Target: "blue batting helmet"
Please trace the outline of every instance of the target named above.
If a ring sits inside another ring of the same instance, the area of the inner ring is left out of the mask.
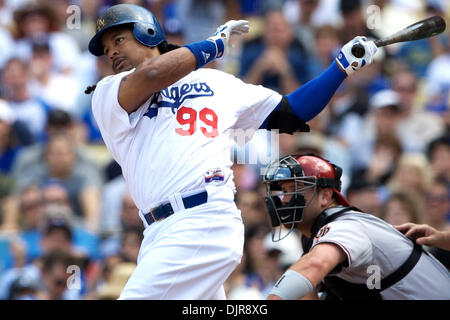
[[[154,15],[148,10],[140,6],[127,4],[119,4],[109,8],[97,19],[96,28],[96,33],[89,43],[89,51],[96,56],[100,56],[104,54],[102,45],[101,38],[105,31],[115,26],[128,24],[133,25],[133,33],[136,40],[146,46],[153,47],[166,40],[162,28]]]

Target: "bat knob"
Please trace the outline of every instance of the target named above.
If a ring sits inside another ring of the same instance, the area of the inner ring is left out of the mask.
[[[351,51],[354,57],[355,56],[357,58],[361,58],[365,55],[365,51],[364,46],[359,43],[357,43],[353,45]]]

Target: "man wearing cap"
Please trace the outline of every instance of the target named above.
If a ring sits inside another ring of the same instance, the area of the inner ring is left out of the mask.
[[[398,137],[396,127],[400,120],[401,110],[401,103],[399,95],[394,91],[389,89],[379,91],[372,96],[369,101],[369,110],[368,115],[365,119],[354,117],[347,125],[344,133],[343,129],[343,138],[350,147],[349,152],[352,156],[352,167],[357,170],[367,168],[373,154],[377,137],[384,135],[394,135]]]
[[[268,299],[294,300],[307,297],[313,298],[315,289],[320,284],[321,298],[327,299],[376,300],[393,299],[397,300],[412,299],[450,299],[450,279],[448,271],[440,262],[424,251],[421,246],[407,238],[387,223],[350,205],[340,192],[342,170],[327,160],[311,154],[296,156],[287,156],[275,161],[267,168],[264,178],[268,194],[266,201],[273,228],[273,240],[281,240],[296,228],[303,234],[302,244],[305,254],[282,275],[269,294]]]

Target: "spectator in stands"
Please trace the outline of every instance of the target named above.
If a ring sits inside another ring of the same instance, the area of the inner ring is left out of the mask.
[[[364,12],[361,0],[340,0],[340,11],[342,16],[343,22],[341,29],[341,43],[346,43],[352,39],[357,36],[364,36],[377,39],[377,37],[367,26]]]
[[[129,193],[130,192],[125,192],[122,197],[121,206],[121,210],[120,215],[117,220],[113,227],[112,225],[105,235],[101,235],[105,238],[102,240],[101,247],[101,256],[104,257],[119,253],[121,249],[123,233],[124,232],[130,229],[143,229],[143,224],[141,219],[139,215],[139,211]]]
[[[14,55],[14,41],[8,29],[2,26],[3,20],[1,16],[1,8],[0,11],[0,52],[2,52],[2,55],[0,57],[0,70],[4,68],[5,63]]]
[[[245,283],[246,287],[253,287],[258,289],[265,298],[269,291],[282,273],[282,271],[278,260],[280,252],[272,252],[268,251],[265,245],[265,241],[267,234],[270,234],[270,228],[268,224],[260,224],[252,226],[246,230],[244,249],[246,253],[244,272],[246,276]]]
[[[98,236],[90,232],[83,227],[83,223],[77,220],[71,209],[67,191],[63,185],[55,181],[44,185],[40,188],[36,185],[32,185],[26,188],[20,195],[20,227],[19,237],[21,241],[17,245],[24,245],[24,260],[26,264],[30,263],[41,256],[48,249],[45,235],[47,223],[53,222],[48,216],[55,215],[62,218],[56,221],[67,227],[66,231],[70,229],[70,246],[64,240],[60,243],[65,247],[72,247],[86,259],[95,260],[100,257]],[[55,244],[58,245],[58,240]]]
[[[8,300],[43,300],[48,298],[38,278],[31,276],[27,274],[20,274],[17,278],[11,285],[9,291],[9,295]]]
[[[13,168],[13,175],[16,180],[24,172],[44,161],[45,148],[49,138],[55,135],[62,134],[66,134],[72,137],[74,142],[76,145],[76,166],[86,167],[86,170],[92,171],[93,170],[97,170],[97,165],[95,162],[84,149],[76,140],[76,125],[72,116],[65,111],[59,109],[55,109],[50,111],[47,119],[44,138],[43,136],[44,141],[32,145],[22,149],[22,152],[18,155]]]
[[[441,116],[446,126],[447,132],[450,130],[450,105],[449,101],[450,97],[450,75],[448,71],[450,68],[450,38],[447,34],[444,39],[442,36],[435,40],[443,42],[443,53],[437,56],[427,65],[427,69],[424,77],[425,85],[424,93],[425,95],[426,110],[436,113]]]
[[[79,266],[84,267],[86,263],[84,261],[86,257],[82,251],[78,251],[73,242],[73,232],[70,209],[66,207],[58,205],[54,205],[45,209],[43,216],[39,224],[39,234],[37,238],[40,245],[40,254],[33,260],[21,265],[17,265],[13,268],[5,271],[0,280],[0,297],[4,297],[10,290],[11,284],[23,274],[32,277],[41,281],[41,277],[44,277],[44,273],[42,266],[45,262],[46,257],[61,252],[66,255],[70,255]],[[15,252],[15,259],[26,260],[27,250],[34,243],[27,243],[20,252],[21,257]],[[77,298],[81,287],[77,290],[66,293]],[[17,239],[14,243],[16,251],[19,248]]]
[[[310,78],[307,72],[306,62],[307,56],[305,50],[299,41],[294,38],[291,28],[286,19],[281,11],[269,11],[265,15],[263,35],[244,44],[242,51],[240,77],[249,83],[260,84],[275,90],[283,94],[287,94],[298,88],[299,84],[307,82]]]
[[[319,4],[319,0],[298,0],[299,6],[300,16],[296,24],[295,28],[295,32],[297,37],[307,51],[309,56],[313,56],[316,52],[316,48],[314,47],[315,29],[312,23],[312,17]],[[326,66],[327,68],[331,62],[326,62]],[[317,40],[317,33],[316,38]]]
[[[368,212],[378,217],[380,216],[381,206],[382,202],[378,193],[377,185],[373,182],[367,180],[362,177],[352,177],[350,184],[346,190],[346,197],[349,203],[353,206],[358,208],[364,212]]]
[[[28,86],[29,85],[30,73],[27,63],[17,58],[12,58],[7,61],[3,70],[1,81],[3,98],[8,102],[13,112],[14,118],[23,122],[35,137],[38,137],[42,135],[45,126],[46,118],[46,109],[42,102],[37,98],[32,96]]]
[[[234,0],[185,0],[175,2],[175,10],[184,28],[184,35],[187,44],[202,39],[207,38],[210,34],[214,30],[212,26],[220,25],[225,21],[232,19],[238,20],[240,15],[238,1]],[[169,3],[167,1],[162,3],[163,4]]]
[[[0,100],[0,175],[10,175],[14,163],[23,146],[29,144],[33,139],[30,132],[22,123],[15,121],[12,109],[6,101]]]
[[[442,119],[438,115],[422,110],[416,103],[418,91],[418,80],[414,73],[405,69],[394,74],[392,80],[393,86],[393,90],[399,95],[401,103],[401,119],[396,128],[397,135],[401,140],[405,152],[426,152],[426,146],[434,139],[444,134],[445,130],[445,126]]]
[[[39,245],[41,234],[41,226],[44,213],[44,203],[42,195],[42,192],[37,185],[30,185],[22,191],[19,197],[19,209],[20,215],[19,224],[21,227],[20,237],[26,246],[26,263],[29,263],[40,256],[42,252]]]
[[[333,162],[341,167],[341,168],[346,169],[350,172],[350,157],[344,144],[339,140],[332,136],[328,137],[323,134],[321,130],[314,130],[313,127],[318,128],[316,124],[318,120],[319,122],[321,117],[317,117],[308,124],[314,123],[311,128],[311,132],[299,134],[296,136],[297,140],[295,146],[295,150],[292,154],[298,154],[313,153],[327,159],[334,159]],[[349,176],[344,172],[341,178],[343,185],[348,184]]]
[[[424,222],[430,226],[438,230],[446,230],[450,229],[449,214],[450,216],[450,189],[445,179],[438,177],[434,179],[426,195],[425,209],[424,213]]]
[[[120,294],[131,275],[136,268],[136,264],[132,262],[122,262],[112,267],[110,278],[104,285],[99,287],[96,293],[96,297],[101,300],[116,300],[119,298]]]
[[[59,72],[69,74],[73,72],[79,60],[80,51],[78,46],[74,39],[60,31],[59,20],[51,4],[37,3],[26,3],[14,12],[14,20],[16,28],[16,54],[23,59],[30,61],[32,54],[32,40],[36,37],[44,35],[48,36],[51,53],[54,58],[54,68]]]
[[[450,189],[447,181],[441,177],[437,177],[433,181],[426,197],[424,216],[424,222],[428,227],[438,231],[443,231],[450,232]],[[450,269],[450,250],[446,250],[443,248],[426,246],[427,250],[449,269]]]
[[[90,170],[85,166],[76,166],[76,153],[75,146],[71,137],[66,134],[58,134],[51,136],[46,148],[44,158],[44,163],[36,165],[21,173],[17,181],[16,191],[20,192],[21,189],[31,184],[44,184],[48,181],[56,179],[65,185],[69,193],[70,201],[76,215],[83,217],[83,221],[90,230],[97,230],[100,211],[100,195],[101,181],[99,174],[96,170]]]
[[[69,193],[68,189],[60,182],[56,180],[52,180],[41,186],[42,196],[45,210],[50,207],[55,205],[60,206],[67,207],[69,213],[69,218],[72,223],[73,243],[76,249],[86,255],[90,260],[94,260],[98,259],[100,255],[99,248],[99,236],[85,228],[83,218],[76,216],[71,208]]]
[[[138,227],[128,227],[120,233],[120,246],[116,252],[109,253],[110,254],[103,258],[104,264],[103,263],[104,268],[108,266],[115,265],[118,263],[130,262],[136,264],[138,258],[139,252],[143,238],[143,228],[142,224]],[[109,272],[112,269],[108,269]],[[98,279],[99,282],[102,279]],[[108,253],[106,251],[103,253]]]
[[[250,227],[252,225],[264,223],[266,222],[269,223],[267,220],[268,215],[266,211],[266,207],[264,203],[263,199],[257,192],[249,190],[240,190],[236,195],[235,201],[238,208],[241,211],[243,222],[246,227]]]
[[[416,224],[422,222],[420,208],[416,202],[416,200],[406,193],[398,192],[390,195],[390,196],[383,206],[380,218],[393,225],[397,225],[409,222],[415,223]]]
[[[329,25],[325,25],[320,27],[315,30],[314,36],[311,40],[310,46],[314,46],[309,50],[314,50],[309,56],[309,61],[308,65],[309,71],[311,77],[315,77],[319,75],[330,65],[337,55],[341,45],[339,37],[339,31],[336,27]],[[313,0],[312,2],[318,2]]]
[[[119,265],[123,263],[121,258],[117,255],[111,255],[100,261],[96,263],[98,271],[94,275],[92,281],[91,290],[86,297],[86,299],[99,299],[98,293],[101,288],[112,280],[112,271],[114,270],[115,266]]]
[[[72,215],[69,208],[67,206],[55,205],[48,206],[44,214],[44,220],[41,227],[42,233],[41,243],[43,252],[46,253],[56,251],[62,251],[71,253],[74,248],[73,245],[73,224]]]
[[[424,208],[420,205],[425,202],[425,197],[431,185],[432,179],[431,174],[432,172],[428,161],[424,155],[420,153],[405,153],[400,158],[397,166],[391,178],[387,184],[391,192],[395,192],[400,191],[408,193],[418,201],[419,208],[422,212]]]
[[[115,161],[111,163],[117,164],[117,167],[120,171],[113,173],[117,175],[111,180],[106,179],[102,189],[102,205],[100,217],[100,234],[103,236],[108,236],[114,234],[120,230],[120,218],[123,207],[123,198],[127,192],[127,187],[124,179],[121,173],[120,167]]]
[[[84,89],[96,83],[105,77],[112,74],[112,69],[106,56],[95,57],[89,53],[90,54],[83,55],[83,60],[80,65],[80,69],[77,73],[77,78],[80,84],[81,88]],[[91,103],[92,95],[87,94],[82,90],[79,93],[77,100],[78,116],[86,127],[87,133],[87,140],[91,143],[98,143],[102,144],[103,142],[98,126],[92,114]]]
[[[138,256],[141,245],[143,238],[143,226],[137,227],[129,227],[123,231],[122,236],[122,240],[119,255],[122,259],[123,262],[130,262],[137,263]]]
[[[374,154],[375,148],[375,143],[380,136],[397,136],[396,128],[400,120],[401,108],[400,96],[392,90],[382,90],[373,95],[369,102],[370,110],[365,117],[352,116],[351,120],[349,115],[347,120],[340,129],[340,137],[348,144],[352,158],[352,165],[355,171],[367,168]]]
[[[42,260],[42,280],[45,289],[44,293],[45,295],[45,299],[52,300],[77,300],[81,298],[80,296],[79,289],[69,287],[69,277],[72,275],[67,271],[69,266],[75,265],[76,261],[68,252],[55,250],[45,255]]]
[[[244,267],[246,266],[247,252],[245,250],[241,259],[241,263],[236,267],[225,282],[224,285],[225,293],[228,300],[262,300],[265,298],[260,291],[259,288],[247,286],[246,281],[246,275],[244,272]]]
[[[15,4],[11,1],[0,0],[0,27],[7,28],[8,26],[9,28],[12,21],[12,8]]]
[[[440,177],[446,180],[448,185],[450,185],[450,135],[447,135],[437,138],[430,143],[427,147],[427,156],[431,166],[432,172],[434,177]]]
[[[389,134],[383,134],[378,136],[375,142],[373,152],[366,167],[357,170],[352,174],[355,176],[362,176],[366,179],[379,185],[383,185],[387,183],[391,177],[403,152],[400,140],[395,135],[387,133]]]
[[[30,84],[30,90],[33,96],[38,96],[46,104],[49,110],[56,109],[61,109],[73,115],[77,114],[77,110],[76,99],[81,89],[76,80],[73,76],[56,72],[52,69],[53,59],[50,49],[49,39],[45,36],[41,36],[33,39],[32,44],[32,54],[30,64],[30,69],[32,77]]]
[[[400,49],[395,55],[395,63],[401,65],[402,65],[412,71],[418,78],[422,78],[426,75],[426,71],[431,61],[443,53],[443,47],[441,43],[442,39],[442,35],[437,37],[433,37],[416,41],[409,41],[400,44]],[[443,6],[444,2],[440,3],[439,0],[425,0],[425,12],[428,17],[435,16],[445,16],[445,10]]]

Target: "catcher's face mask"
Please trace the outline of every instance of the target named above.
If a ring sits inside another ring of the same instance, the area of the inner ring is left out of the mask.
[[[305,176],[303,169],[297,160],[291,156],[287,156],[273,162],[266,170],[263,180],[266,186],[267,194],[265,200],[268,210],[272,226],[272,241],[280,241],[290,234],[294,228],[296,224],[303,221],[303,210],[310,204],[316,193],[317,178],[314,176]],[[305,196],[308,189],[313,189],[313,194],[306,204]]]

